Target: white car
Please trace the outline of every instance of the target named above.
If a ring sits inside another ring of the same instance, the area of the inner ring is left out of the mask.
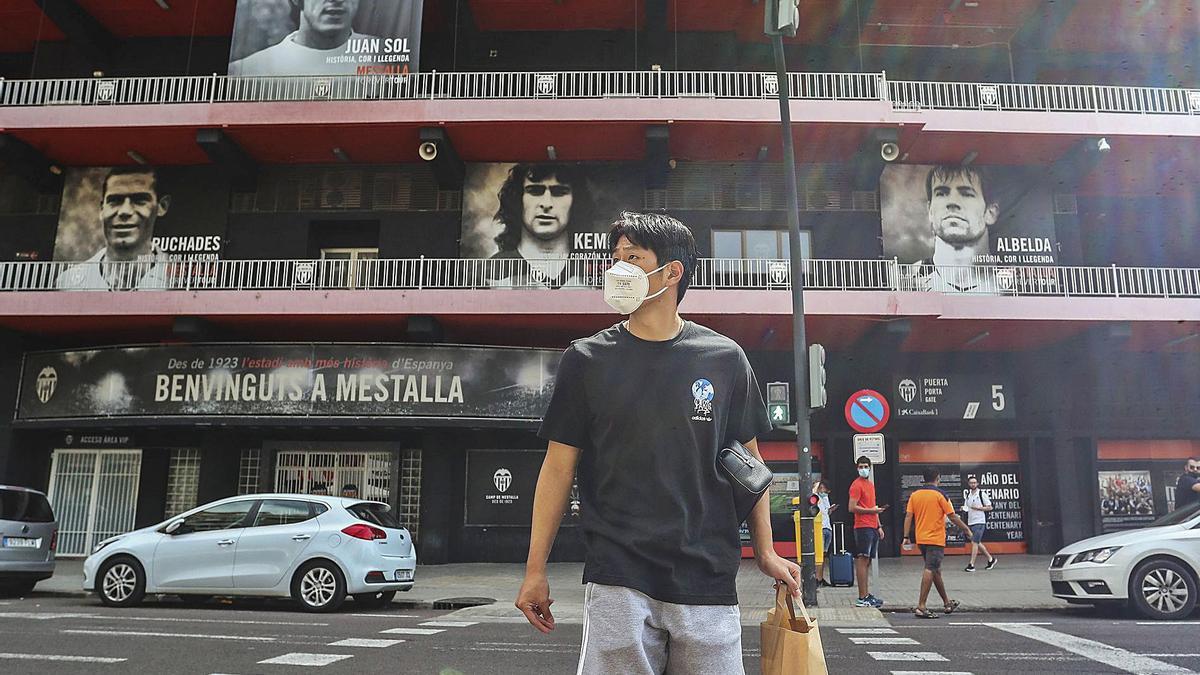
[[[416,553],[409,532],[398,524],[386,503],[347,498],[289,494],[257,494],[221,499],[171,518],[159,524],[101,541],[84,563],[84,590],[94,590],[105,605],[124,608],[139,603],[146,594],[175,594],[198,602],[213,596],[243,596],[292,597],[307,611],[324,612],[337,610],[349,593],[361,605],[376,607],[391,602],[397,591],[410,591],[415,581]]]
[[[1053,595],[1074,604],[1099,604],[1112,603],[1129,604],[1146,617],[1158,620],[1182,619],[1190,615],[1196,608],[1200,583],[1200,503],[1170,513],[1144,528],[1108,534],[1087,539],[1063,548],[1054,556],[1049,572]]]

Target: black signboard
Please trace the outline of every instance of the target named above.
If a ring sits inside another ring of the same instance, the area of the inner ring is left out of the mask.
[[[386,344],[255,344],[251,343],[122,347],[77,351],[27,353],[25,357],[16,418],[32,420],[135,416],[353,416],[538,420],[547,407],[560,354],[557,350]]]
[[[534,495],[545,452],[538,450],[469,450],[467,454],[466,496],[464,524],[470,526],[508,526],[531,527]],[[573,486],[562,525],[567,526],[577,524],[580,512],[578,488]]]
[[[901,373],[894,378],[894,413],[897,418],[930,418],[944,420],[1011,419],[1016,417],[1012,379],[1007,375],[993,375],[974,373],[932,373],[923,371]]]

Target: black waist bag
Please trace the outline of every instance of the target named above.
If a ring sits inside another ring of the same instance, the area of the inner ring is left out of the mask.
[[[717,467],[730,483],[739,524],[745,521],[757,503],[766,492],[772,481],[773,473],[743,445],[736,441],[732,441],[729,447],[723,448],[718,455]]]

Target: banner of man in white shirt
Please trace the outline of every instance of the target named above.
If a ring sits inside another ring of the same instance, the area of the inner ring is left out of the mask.
[[[405,75],[417,71],[423,6],[421,0],[238,0],[229,63],[228,74],[235,77],[327,75]]]

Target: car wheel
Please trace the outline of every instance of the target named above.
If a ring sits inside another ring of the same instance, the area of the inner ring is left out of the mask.
[[[387,592],[365,593],[356,594],[353,596],[356,604],[368,609],[375,609],[383,607],[391,603],[396,595],[396,591],[385,591]]]
[[[1154,559],[1146,562],[1138,566],[1131,577],[1130,586],[1130,597],[1135,608],[1145,617],[1156,620],[1170,620],[1186,618],[1195,609],[1197,601],[1197,585],[1190,573],[1179,563],[1165,559]]]
[[[102,603],[111,607],[130,607],[139,603],[144,599],[146,578],[143,568],[137,561],[129,557],[117,557],[105,562],[97,575],[97,592]]]
[[[305,564],[297,571],[292,584],[292,596],[307,612],[333,612],[341,606],[346,596],[346,585],[340,569],[332,562],[316,560]]]

